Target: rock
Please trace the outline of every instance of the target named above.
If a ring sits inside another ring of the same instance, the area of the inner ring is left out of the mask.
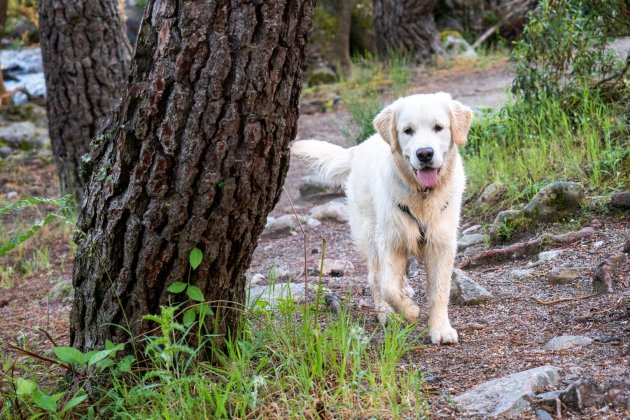
[[[299,230],[298,218],[302,225],[313,227],[319,226],[320,222],[308,216],[297,216],[290,214],[289,214],[278,217],[279,218],[268,217],[266,226],[261,236],[263,238],[278,238],[293,235]]]
[[[549,273],[548,278],[548,283],[558,285],[563,284],[567,284],[577,279],[581,276],[581,271],[575,268],[555,268]]]
[[[264,282],[267,281],[267,277],[259,273],[257,273],[253,275],[249,281],[250,285],[259,285]]]
[[[516,417],[528,407],[533,398],[536,390],[546,386],[555,385],[558,381],[559,377],[557,368],[547,365],[516,373],[480,384],[469,391],[453,398],[455,402],[463,412],[463,414],[484,417],[504,416],[509,417]]]
[[[342,277],[347,274],[354,272],[354,265],[350,261],[339,259],[324,259],[323,264],[322,274],[325,276]],[[320,264],[319,261],[312,269],[313,274],[319,274],[320,268]]]
[[[476,305],[491,300],[493,296],[490,292],[473,280],[460,269],[454,268],[451,280],[451,289],[450,298],[452,302],[461,305]]]
[[[600,249],[600,248],[604,247],[605,243],[604,241],[598,241],[593,244],[593,249],[596,250]]]
[[[6,196],[7,200],[12,202],[17,200],[18,196],[17,192],[15,191],[11,191],[6,194]]]
[[[334,292],[324,294],[324,298],[326,305],[330,312],[337,314],[340,312],[343,300],[340,295]]]
[[[537,409],[535,412],[536,416],[537,419],[542,420],[553,420],[553,417],[546,411],[541,409]]]
[[[463,235],[468,235],[474,233],[480,229],[481,229],[482,226],[478,224],[475,224],[465,229],[460,233]]]
[[[315,86],[319,85],[336,83],[338,81],[338,77],[336,73],[331,69],[327,67],[320,67],[313,69],[309,74],[307,80],[308,86]]]
[[[443,37],[442,44],[443,48],[447,55],[451,57],[461,56],[467,58],[473,58],[477,57],[477,54],[470,44],[458,34],[452,32]]]
[[[316,199],[322,196],[330,195],[343,196],[344,194],[341,188],[332,186],[328,184],[315,175],[308,175],[301,178],[299,186],[299,191],[301,199],[309,200]]]
[[[511,271],[509,275],[509,278],[514,281],[520,281],[529,279],[533,277],[534,270],[530,268],[528,269],[516,269]]]
[[[4,146],[0,147],[0,158],[6,158],[11,155],[15,153],[14,149],[8,146]]]
[[[523,214],[535,220],[545,220],[543,221],[556,220],[574,214],[580,209],[585,197],[585,191],[580,183],[559,181],[550,184],[541,189],[523,210]]]
[[[25,150],[39,149],[47,142],[47,130],[36,127],[31,121],[23,121],[21,122],[16,122],[0,128],[0,140],[13,148]]]
[[[553,351],[564,350],[572,348],[585,346],[592,343],[594,339],[584,336],[574,336],[567,335],[555,337],[548,341],[544,346],[546,350]]]
[[[562,253],[562,250],[548,250],[550,251],[545,251],[538,254],[538,260],[533,262],[528,262],[528,267],[535,267],[555,259]]]
[[[273,265],[269,271],[269,278],[277,282],[289,282],[296,279],[300,274],[282,267]]]
[[[507,188],[506,185],[500,182],[494,182],[486,187],[480,195],[477,200],[478,203],[483,203],[494,204],[500,202],[507,192]]]
[[[476,234],[464,235],[460,237],[457,241],[457,247],[461,250],[474,245],[487,243],[490,239],[489,235],[481,234]]]
[[[626,210],[630,209],[630,190],[626,190],[619,192],[613,193],[610,198],[609,205],[614,208],[624,209]]]
[[[269,303],[271,307],[276,307],[281,299],[286,299],[291,298],[296,302],[302,301],[305,297],[305,285],[302,283],[275,283],[275,284],[263,286],[254,286],[250,287],[248,297],[248,306],[252,306],[257,301],[265,301]],[[312,294],[316,292],[316,287],[308,284],[308,293]]]
[[[319,206],[313,207],[309,213],[309,216],[316,219],[320,221],[327,220],[332,220],[339,223],[348,223],[349,219],[348,209],[346,204],[340,201],[335,200],[328,203]]]
[[[327,112],[335,109],[338,105],[341,99],[339,95],[333,92],[317,92],[301,97],[300,100],[299,107],[300,111],[300,115],[306,115]]]
[[[620,252],[610,256],[598,264],[593,273],[592,286],[594,292],[601,293],[612,293],[613,291],[614,272],[625,262],[627,258],[625,254]]]
[[[506,210],[498,213],[490,229],[490,234],[497,234],[502,226],[522,217],[522,212],[518,210]]]

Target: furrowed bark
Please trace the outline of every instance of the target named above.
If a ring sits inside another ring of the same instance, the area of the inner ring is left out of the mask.
[[[85,171],[90,183],[77,225],[83,233],[76,238],[79,245],[73,273],[75,300],[71,316],[71,345],[84,350],[100,348],[107,338],[119,343],[128,339],[145,333],[149,327],[142,315],[159,313],[160,306],[178,298],[165,290],[171,282],[182,281],[198,286],[215,309],[215,317],[208,322],[218,334],[226,334],[238,324],[239,311],[220,309],[225,305],[238,308],[245,300],[245,273],[268,215],[279,198],[289,163],[289,142],[295,137],[302,72],[311,22],[314,0],[256,1],[196,1],[150,0],[146,8],[123,100],[95,148]],[[194,246],[202,250],[204,258],[197,270],[190,271],[187,257]]]

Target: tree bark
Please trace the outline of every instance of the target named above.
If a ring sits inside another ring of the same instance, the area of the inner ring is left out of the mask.
[[[374,0],[374,21],[378,54],[386,58],[392,53],[399,53],[406,54],[418,62],[427,62],[434,54],[442,52],[440,40],[433,16],[433,10],[437,4],[437,0]]]
[[[268,214],[278,200],[289,163],[289,144],[296,134],[299,95],[314,0],[195,1],[148,0],[124,97],[103,135],[99,136],[87,167],[89,182],[78,222],[80,232],[73,274],[75,298],[71,316],[71,344],[81,350],[100,348],[106,339],[118,342],[136,338],[150,328],[143,315],[159,313],[161,305],[186,299],[168,292],[166,287],[178,280],[199,287],[215,312],[208,323],[217,334],[225,334],[237,325],[240,312],[224,308],[240,308],[245,298],[245,274]],[[195,246],[203,252],[203,261],[195,271],[189,268],[188,255]]]
[[[62,193],[72,193],[80,202],[83,187],[79,173],[82,156],[90,151],[90,140],[97,134],[105,118],[120,99],[129,66],[131,48],[127,40],[119,13],[118,0],[39,0],[40,28],[41,44],[47,91],[47,107],[52,148],[59,175]]]
[[[338,13],[337,18],[337,24],[334,44],[333,47],[333,56],[337,58],[341,67],[341,70],[345,77],[349,77],[351,73],[350,40],[350,36],[352,17],[352,9],[353,5],[352,0],[339,0],[336,7]]]
[[[0,50],[1,48],[1,44],[4,34],[7,16],[8,0],[0,0]],[[6,99],[10,102],[9,98],[5,98],[6,94],[6,91],[3,78],[3,74],[0,70],[0,109],[4,108],[4,103]]]

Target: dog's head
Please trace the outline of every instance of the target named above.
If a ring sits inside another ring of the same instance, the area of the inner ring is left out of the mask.
[[[443,168],[447,168],[456,153],[455,145],[462,145],[466,143],[468,131],[472,121],[472,110],[459,102],[452,99],[449,94],[440,92],[435,94],[421,94],[400,98],[380,112],[374,120],[375,129],[391,146],[392,153],[397,154],[405,160],[419,188],[425,190],[435,188],[442,173]]]

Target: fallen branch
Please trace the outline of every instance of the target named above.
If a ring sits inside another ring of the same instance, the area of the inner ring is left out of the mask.
[[[574,301],[583,300],[597,296],[601,294],[600,292],[596,292],[591,294],[583,296],[575,297],[567,298],[569,297],[561,298],[557,299],[548,301],[544,301],[536,297],[530,297],[530,300],[531,299],[538,303],[542,305],[551,305],[563,302],[567,302]]]
[[[526,242],[517,243],[501,248],[496,248],[485,251],[467,258],[459,265],[459,268],[466,268],[471,266],[475,266],[490,260],[496,261],[521,258],[541,251],[547,246],[558,246],[568,244],[592,235],[596,230],[592,227],[586,227],[578,231],[555,235],[553,234],[545,233],[534,239]]]

